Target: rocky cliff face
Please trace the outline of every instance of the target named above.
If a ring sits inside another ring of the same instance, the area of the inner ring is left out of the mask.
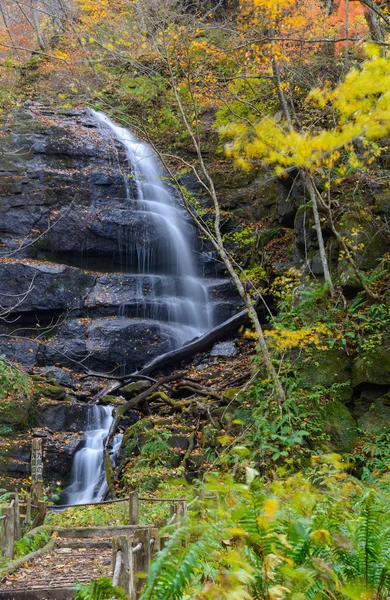
[[[0,294],[3,313],[9,317],[7,322],[0,321],[0,353],[27,366],[56,364],[83,371],[86,367],[107,372],[120,368],[130,371],[171,348],[174,335],[162,297],[176,297],[185,302],[186,290],[180,278],[168,280],[158,273],[165,268],[157,259],[153,274],[146,276],[137,275],[137,259],[141,248],[158,257],[167,241],[163,231],[136,209],[136,186],[128,159],[120,143],[103,135],[87,111],[52,111],[33,105],[12,116],[2,126],[0,165]],[[215,322],[231,317],[239,303],[229,283],[214,277],[205,281]],[[208,267],[209,257],[206,253],[201,256],[199,268]],[[199,249],[196,231],[192,226],[191,243]]]

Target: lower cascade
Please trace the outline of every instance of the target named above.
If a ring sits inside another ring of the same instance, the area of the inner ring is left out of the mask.
[[[86,438],[83,446],[75,455],[70,478],[70,484],[63,492],[65,501],[70,504],[80,504],[101,501],[104,497],[107,487],[103,458],[104,454],[104,443],[109,431],[113,418],[112,414],[113,410],[111,406],[89,406],[88,421],[85,433]],[[118,434],[113,441],[112,448],[113,458],[120,447],[122,439],[122,435]]]

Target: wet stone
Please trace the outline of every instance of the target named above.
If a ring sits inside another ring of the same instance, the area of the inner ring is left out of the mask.
[[[212,357],[233,357],[237,356],[239,352],[234,343],[235,342],[222,342],[215,344],[211,350],[210,355]]]

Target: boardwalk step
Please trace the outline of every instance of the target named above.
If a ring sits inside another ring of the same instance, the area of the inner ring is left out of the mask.
[[[74,596],[74,592],[70,589],[58,588],[49,588],[51,589],[14,590],[0,591],[0,600],[73,600]]]
[[[133,526],[119,526],[97,527],[84,527],[63,529],[59,529],[57,532],[59,538],[109,538],[120,535],[133,535],[136,530],[149,529],[153,526],[143,526],[135,525]]]

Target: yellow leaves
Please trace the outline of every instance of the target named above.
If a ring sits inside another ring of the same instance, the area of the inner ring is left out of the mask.
[[[279,506],[278,502],[274,499],[270,499],[266,500],[264,504],[264,513],[267,517],[269,520],[273,520],[275,516],[276,511],[278,510]]]
[[[327,347],[323,345],[323,336],[329,337],[333,334],[324,324],[320,323],[310,328],[304,328],[295,330],[281,329],[274,329],[266,331],[266,337],[277,350],[284,350],[299,347],[306,347],[313,344],[317,349],[326,349]]]
[[[55,50],[54,52],[53,50],[53,55],[60,59],[60,60],[67,61],[70,59],[69,54],[65,52],[59,50]]]
[[[259,527],[266,529],[269,527],[270,523],[274,521],[276,517],[276,514],[279,508],[279,504],[276,499],[270,498],[265,501],[263,509],[263,513],[257,517],[257,522]]]
[[[292,166],[315,170],[323,165],[328,167],[340,160],[340,149],[347,148],[349,152],[348,159],[349,168],[358,169],[363,165],[353,151],[352,142],[357,138],[365,138],[370,141],[390,134],[390,58],[374,56],[371,60],[365,62],[360,70],[354,69],[348,73],[344,81],[331,92],[326,88],[322,91],[316,90],[309,96],[322,108],[330,104],[339,116],[339,122],[331,130],[320,130],[315,133],[304,131],[291,131],[282,123],[271,117],[266,117],[255,125],[254,132],[242,127],[226,128],[221,132],[233,139],[226,147],[227,154],[235,158],[237,164],[242,165],[253,159],[261,159],[267,164],[274,164],[278,173],[284,169]],[[345,174],[346,170],[341,164],[337,171],[340,176]]]
[[[317,542],[325,544],[329,544],[331,540],[329,531],[324,529],[320,529],[322,530],[316,530],[310,533],[310,537]]]

